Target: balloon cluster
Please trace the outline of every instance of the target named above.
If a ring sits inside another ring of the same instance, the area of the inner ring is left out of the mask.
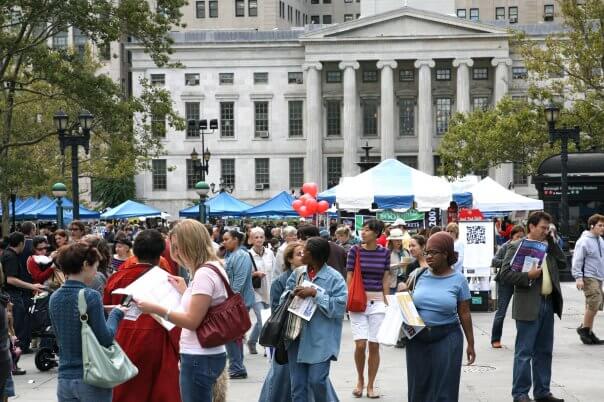
[[[317,213],[325,213],[329,208],[329,203],[326,201],[317,201],[316,197],[318,193],[318,187],[316,183],[304,183],[302,189],[304,193],[301,197],[293,201],[292,208],[302,217],[309,217]]]

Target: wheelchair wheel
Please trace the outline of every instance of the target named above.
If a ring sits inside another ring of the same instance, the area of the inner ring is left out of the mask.
[[[57,366],[55,355],[50,348],[41,348],[36,352],[35,357],[35,365],[39,371],[47,371]]]

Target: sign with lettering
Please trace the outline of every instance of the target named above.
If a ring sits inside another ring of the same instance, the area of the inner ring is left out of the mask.
[[[381,220],[385,222],[393,222],[397,219],[402,219],[406,221],[420,221],[424,219],[424,213],[420,212],[415,209],[410,209],[404,212],[396,212],[391,210],[387,210],[381,211],[376,214],[377,219]]]
[[[604,192],[604,184],[596,183],[591,183],[587,184],[568,184],[568,195],[570,200],[602,200]],[[543,187],[543,195],[544,201],[556,201],[560,199],[561,191],[561,186],[558,184],[545,184]]]

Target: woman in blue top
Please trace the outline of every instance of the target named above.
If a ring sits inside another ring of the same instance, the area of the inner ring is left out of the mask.
[[[102,299],[98,291],[86,287],[94,281],[101,256],[97,250],[85,243],[73,243],[60,249],[56,261],[61,270],[66,275],[67,280],[62,287],[52,294],[49,304],[49,310],[52,326],[57,339],[60,352],[59,360],[57,396],[59,402],[74,402],[78,401],[87,402],[110,402],[112,398],[112,390],[88,385],[83,382],[83,365],[80,315],[78,309],[78,294],[81,289],[85,289],[85,296],[87,307],[88,323],[95,334],[100,344],[106,347],[111,345],[119,323],[123,318],[125,308],[119,307],[113,309],[105,322]]]
[[[330,402],[339,401],[329,379],[330,362],[338,358],[341,339],[342,325],[347,299],[347,293],[346,284],[341,274],[331,267],[325,264],[329,257],[330,247],[327,240],[317,237],[311,237],[306,242],[303,252],[302,261],[307,266],[303,269],[301,281],[311,281],[319,288],[297,286],[297,276],[294,272],[288,279],[286,290],[303,299],[311,297],[318,306],[309,322],[302,319],[302,327],[299,337],[288,346],[288,362],[291,380],[293,402],[306,402],[314,399],[315,402]]]
[[[408,402],[458,401],[459,388],[463,350],[463,338],[460,322],[467,340],[467,353],[468,365],[475,361],[474,341],[469,303],[470,293],[466,278],[452,268],[458,258],[454,250],[454,238],[446,232],[438,232],[429,238],[426,248],[427,261],[429,268],[422,271],[417,270],[413,296],[414,303],[426,327],[408,342],[406,354],[408,385]]]

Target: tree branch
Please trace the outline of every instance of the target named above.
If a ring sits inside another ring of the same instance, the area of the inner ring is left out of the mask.
[[[10,149],[8,148],[13,148],[25,146],[34,145],[54,135],[58,135],[56,131],[52,131],[54,132],[49,132],[35,139],[4,144],[0,147],[0,152],[5,152],[3,151]]]

